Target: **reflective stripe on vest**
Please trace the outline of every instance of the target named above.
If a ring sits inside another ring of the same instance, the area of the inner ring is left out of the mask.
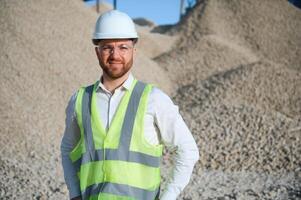
[[[133,130],[141,97],[147,86],[143,83],[136,80],[127,104],[120,132],[119,144],[117,148],[106,148],[106,135],[103,139],[104,148],[100,149],[95,148],[95,137],[93,130],[91,122],[95,123],[91,117],[92,113],[91,107],[93,93],[95,89],[95,85],[86,87],[82,95],[81,110],[82,116],[82,125],[81,129],[84,142],[81,140],[83,144],[77,146],[81,147],[81,157],[72,161],[78,170],[81,184],[82,195],[82,199],[91,199],[95,199],[134,200],[154,200],[159,191],[160,179],[160,171],[159,167],[161,154],[156,156],[137,151],[131,151],[131,142],[133,135]],[[161,148],[156,147],[155,151]],[[118,109],[115,114],[118,113]],[[144,124],[140,124],[142,127]]]

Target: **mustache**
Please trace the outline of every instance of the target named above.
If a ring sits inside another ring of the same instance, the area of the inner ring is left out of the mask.
[[[109,59],[109,61],[108,59],[109,63],[114,62],[118,63],[116,62],[121,63],[124,62],[120,59]]]

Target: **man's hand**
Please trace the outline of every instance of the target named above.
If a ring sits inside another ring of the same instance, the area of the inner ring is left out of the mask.
[[[81,197],[79,196],[77,197],[70,199],[72,200],[81,200]]]

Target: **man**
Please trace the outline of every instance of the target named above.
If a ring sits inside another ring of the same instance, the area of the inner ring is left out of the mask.
[[[61,143],[62,161],[65,179],[71,199],[138,200],[152,200],[156,199],[167,200],[174,200],[189,182],[193,167],[198,158],[198,150],[194,140],[178,111],[178,107],[174,105],[169,97],[156,87],[136,80],[130,72],[133,62],[135,51],[135,43],[139,39],[132,19],[124,13],[114,10],[105,13],[98,18],[93,38],[96,54],[103,73],[99,81],[90,86],[81,88],[72,96],[66,110],[66,129]],[[176,153],[172,176],[165,190],[160,194],[160,159],[162,155],[163,145],[176,149]]]

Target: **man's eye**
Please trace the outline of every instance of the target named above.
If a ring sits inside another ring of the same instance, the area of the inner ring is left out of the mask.
[[[120,46],[120,49],[123,50],[127,50],[130,49],[126,46]]]
[[[112,49],[108,46],[104,46],[103,45],[102,50],[109,50]]]

